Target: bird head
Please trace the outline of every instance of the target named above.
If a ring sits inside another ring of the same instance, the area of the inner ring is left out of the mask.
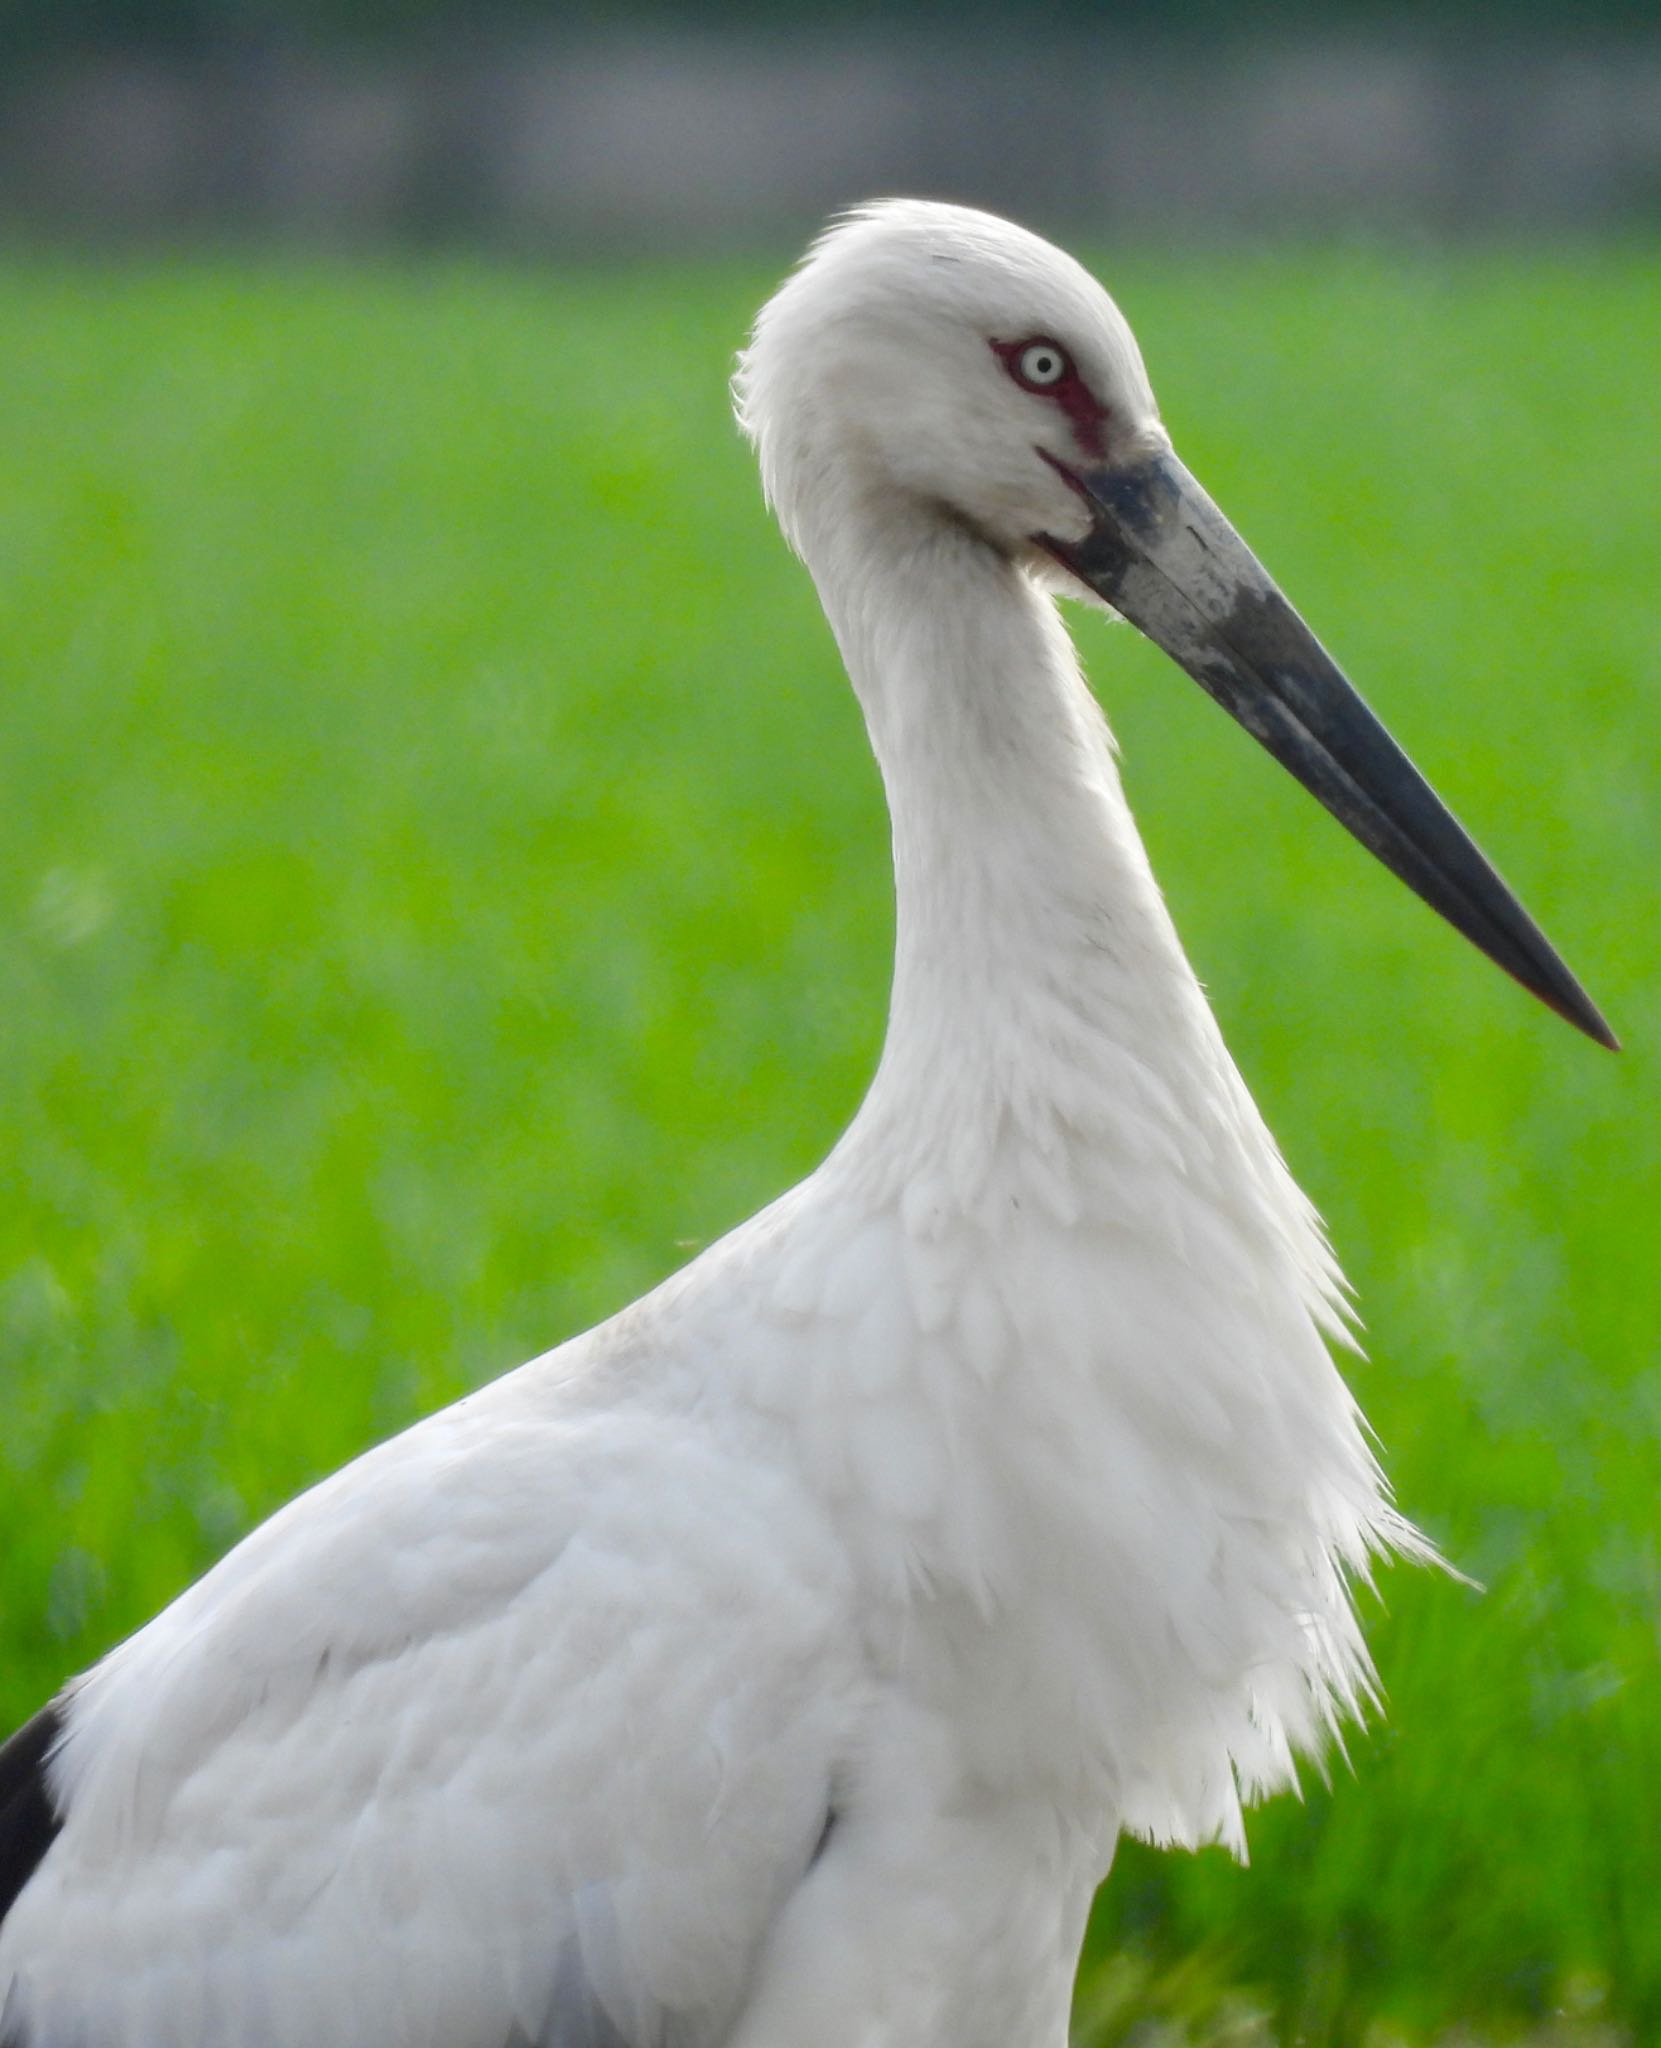
[[[768,495],[792,541],[802,546],[816,519],[856,494],[867,507],[953,519],[1038,570],[1046,559],[1034,543],[1040,532],[1085,530],[1070,470],[1169,446],[1135,339],[1109,295],[1078,263],[1028,231],[966,208],[896,200],[862,210],[832,228],[762,313],[736,379],[741,419],[757,445]]]
[[[1029,232],[969,208],[892,200],[862,209],[832,227],[762,311],[734,382],[740,420],[756,445],[767,493],[789,538],[818,568],[850,544],[903,547],[943,524],[970,532],[989,550],[1050,587],[1109,606],[1158,644],[1389,868],[1533,994],[1600,1043],[1616,1044],[1608,1024],[1483,855],[1376,718],[1170,446],[1133,333],[1109,296],[1077,262]]]

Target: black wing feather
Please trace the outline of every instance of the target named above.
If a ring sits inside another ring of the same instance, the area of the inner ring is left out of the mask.
[[[62,1820],[47,1781],[46,1765],[64,1730],[64,1703],[54,1700],[0,1746],[0,1922],[4,1919],[60,1831]]]

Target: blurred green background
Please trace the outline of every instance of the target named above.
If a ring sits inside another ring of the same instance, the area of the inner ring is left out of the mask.
[[[874,769],[810,587],[772,532],[724,401],[731,350],[771,273],[745,266],[539,273],[478,264],[88,263],[9,263],[0,366],[4,987],[0,1112],[10,1188],[0,1211],[0,1674],[14,1720],[164,1601],[253,1520],[372,1439],[617,1306],[817,1162],[856,1102],[880,1040],[890,936],[884,819]],[[1124,256],[1102,264],[1143,336],[1179,445],[1540,914],[1628,1039],[1619,1060],[1582,1043],[1433,921],[1155,653],[1126,631],[1078,620],[1160,874],[1236,1053],[1359,1285],[1372,1359],[1354,1375],[1405,1505],[1487,1591],[1398,1568],[1370,1617],[1391,1711],[1333,1779],[1256,1817],[1252,1866],[1126,1850],[1096,1926],[1102,2041],[1164,2009],[1210,2027],[1239,1990],[1308,2040],[1417,2039],[1578,2003],[1650,2041],[1661,2024],[1656,1116],[1657,647],[1652,396],[1661,260],[1624,251],[1541,257],[1283,253],[1230,261]]]
[[[818,1162],[858,1100],[880,1044],[891,936],[885,820],[875,771],[810,586],[771,528],[725,400],[732,352],[800,231],[753,226],[745,254],[488,254],[479,236],[354,242],[350,254],[196,228],[68,247],[15,179],[0,93],[0,209],[33,223],[0,257],[0,963],[7,1022],[0,1049],[0,1720],[17,1721],[293,1492],[383,1434],[617,1307]],[[1661,1405],[1656,926],[1661,649],[1655,365],[1661,357],[1661,253],[1648,222],[1450,242],[1427,233],[1150,232],[1147,217],[1082,243],[1138,328],[1179,447],[1542,920],[1628,1043],[1617,1060],[1578,1040],[1429,917],[1148,646],[1092,617],[1076,621],[1159,873],[1234,1051],[1358,1285],[1371,1358],[1351,1372],[1405,1507],[1480,1586],[1397,1568],[1366,1605],[1389,1708],[1332,1771],[1253,1817],[1251,1866],[1126,1848],[1098,1909],[1078,2022],[1080,2043],[1627,2044],[1661,2040]],[[17,7],[0,27],[51,40]]]

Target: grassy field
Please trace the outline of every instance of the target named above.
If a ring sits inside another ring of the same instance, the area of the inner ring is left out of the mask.
[[[0,980],[0,1695],[16,1720],[301,1485],[394,1427],[614,1308],[816,1162],[856,1103],[880,1040],[890,933],[881,794],[810,588],[771,531],[724,404],[728,360],[771,267],[572,274],[450,264],[363,272],[208,261],[111,267],[13,259],[0,272]],[[1371,1611],[1390,1719],[1352,1742],[1352,1764],[1256,1816],[1252,1866],[1126,1849],[1094,1928],[1090,2040],[1391,2042],[1500,2040],[1562,2012],[1553,2040],[1661,2039],[1660,1000],[1656,975],[1661,677],[1654,368],[1661,345],[1661,256],[1629,253],[1129,259],[1103,266],[1141,332],[1179,447],[1539,915],[1629,1043],[1617,1061],[1575,1038],[1416,906],[1170,666],[1121,629],[1080,623],[1155,860],[1235,1051],[1358,1284],[1372,1357],[1355,1375],[1405,1506],[1484,1589],[1397,1569]]]

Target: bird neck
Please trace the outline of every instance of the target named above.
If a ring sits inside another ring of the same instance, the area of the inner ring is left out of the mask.
[[[1023,570],[962,525],[941,516],[893,531],[867,521],[864,546],[825,569],[807,552],[869,727],[891,808],[896,886],[896,962],[889,1028],[878,1074],[850,1138],[877,1137],[886,1156],[905,1156],[904,1132],[923,1144],[998,1127],[1046,1146],[1073,1133],[1094,1144],[1153,1099],[1182,1102],[1207,1121],[1206,1090],[1233,1120],[1241,1093],[1152,877],[1121,789],[1108,729],[1084,682],[1057,609]]]

